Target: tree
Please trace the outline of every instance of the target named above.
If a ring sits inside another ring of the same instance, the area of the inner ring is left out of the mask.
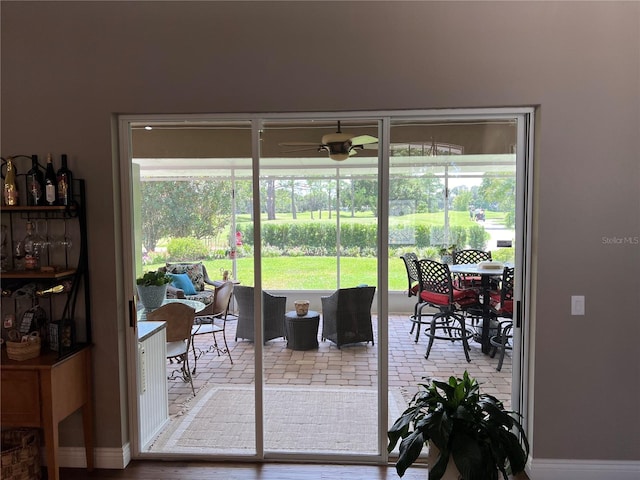
[[[473,202],[473,194],[467,187],[461,186],[453,189],[452,188],[451,192],[454,196],[455,194],[452,205],[454,210],[459,211],[468,211],[469,207]]]
[[[421,177],[399,178],[394,178],[390,185],[390,189],[389,196],[390,200],[412,200],[417,206],[417,212],[434,212],[443,208],[444,204],[442,181],[438,178],[430,176],[425,176]]]
[[[231,181],[195,179],[184,180],[141,183],[141,213],[143,242],[147,248],[153,249],[160,238],[165,237],[192,237],[201,238],[218,235],[229,225],[231,218]]]
[[[275,180],[272,178],[268,178],[266,181],[266,211],[268,220],[276,220],[276,197]]]
[[[478,195],[479,199],[491,208],[505,213],[505,224],[509,229],[515,225],[516,180],[512,173],[504,173],[505,177],[484,177],[478,191]]]

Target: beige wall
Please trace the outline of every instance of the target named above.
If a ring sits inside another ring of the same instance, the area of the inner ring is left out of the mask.
[[[495,2],[352,2],[277,2],[1,2],[1,155],[66,152],[75,175],[86,179],[88,194],[90,263],[95,341],[97,447],[119,447],[126,441],[123,351],[124,311],[119,252],[119,197],[113,163],[116,155],[111,130],[113,113],[263,112],[404,109],[451,107],[539,106],[536,136],[533,249],[534,253],[534,362],[531,366],[533,401],[533,457],[541,459],[640,461],[640,334],[639,245],[603,243],[603,237],[640,237],[640,166],[638,151],[640,124],[640,4],[615,2]],[[569,311],[571,294],[586,295],[586,316],[572,317]]]

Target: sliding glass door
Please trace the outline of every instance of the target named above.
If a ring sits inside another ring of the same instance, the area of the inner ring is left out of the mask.
[[[409,295],[407,274],[400,256],[407,252],[441,261],[449,250],[474,249],[489,251],[494,260],[517,267],[516,298],[524,302],[526,161],[529,110],[478,112],[399,112],[239,116],[126,116],[121,118],[123,183],[132,187],[124,192],[123,205],[131,205],[124,229],[130,237],[130,266],[127,296],[133,296],[133,279],[142,272],[177,264],[201,264],[212,289],[229,280],[235,291],[226,317],[212,320],[224,330],[216,335],[195,335],[195,397],[188,384],[172,372],[181,366],[165,361],[169,416],[154,427],[145,426],[145,411],[141,409],[149,363],[149,350],[142,355],[135,331],[127,337],[132,362],[133,417],[137,420],[135,456],[193,455],[220,458],[321,459],[335,461],[386,462],[385,433],[425,377],[444,379],[468,371],[498,398],[518,409],[520,377],[527,350],[521,350],[523,317],[518,319],[513,351],[508,353],[501,371],[496,370],[497,360],[482,352],[479,344],[472,341],[469,364],[456,342],[436,342],[429,359],[424,359],[427,337],[412,330],[415,298]]]

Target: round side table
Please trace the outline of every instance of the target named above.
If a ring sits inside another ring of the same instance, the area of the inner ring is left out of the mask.
[[[303,316],[299,316],[295,311],[290,311],[285,314],[285,331],[287,338],[287,348],[295,350],[309,350],[318,348],[318,340],[319,320],[320,316],[318,312],[309,310],[307,314]]]

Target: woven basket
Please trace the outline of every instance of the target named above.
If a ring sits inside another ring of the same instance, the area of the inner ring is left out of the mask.
[[[21,361],[37,357],[40,355],[41,345],[41,341],[39,337],[31,337],[29,341],[25,342],[16,342],[8,341],[6,342],[7,348],[7,354],[9,359]]]
[[[10,429],[1,432],[1,473],[0,477],[4,480],[34,480],[41,479],[41,473],[38,431],[33,429]]]

